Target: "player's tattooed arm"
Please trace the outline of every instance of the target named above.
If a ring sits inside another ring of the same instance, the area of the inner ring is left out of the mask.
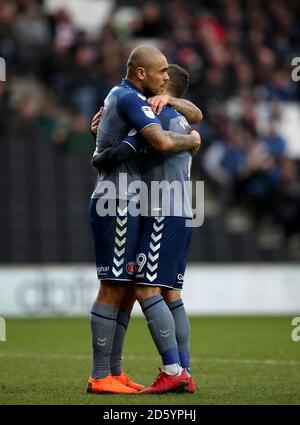
[[[179,134],[169,131],[165,131],[158,125],[150,125],[143,129],[140,134],[156,149],[163,152],[175,154],[184,151],[191,151],[192,154],[195,154],[198,150],[200,146],[201,140],[200,135],[197,131],[193,130],[189,135],[185,135]]]
[[[172,97],[168,95],[158,95],[148,99],[148,102],[156,114],[159,115],[164,107],[168,104],[175,109],[182,115],[186,118],[189,124],[196,124],[203,120],[203,115],[200,109],[195,105],[191,102],[185,99],[178,98]]]
[[[203,115],[201,111],[198,107],[188,100],[172,97],[169,98],[169,103],[174,109],[186,118],[189,124],[196,124],[203,120]]]
[[[201,138],[199,133],[197,131],[193,130],[192,131],[189,135],[182,135],[172,132],[169,131],[167,132],[172,141],[172,145],[168,151],[169,153],[173,153],[173,154],[189,150],[193,156],[194,155],[198,152],[201,142]],[[187,148],[188,144],[191,147]]]

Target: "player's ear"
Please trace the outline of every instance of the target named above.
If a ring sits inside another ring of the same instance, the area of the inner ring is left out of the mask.
[[[144,80],[146,75],[146,72],[145,68],[141,67],[137,67],[136,70],[136,75],[139,80]]]

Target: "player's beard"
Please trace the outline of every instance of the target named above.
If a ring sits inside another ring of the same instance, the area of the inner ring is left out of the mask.
[[[162,85],[160,89],[160,92],[157,94],[166,94],[167,90],[168,81],[165,81]]]
[[[156,93],[154,92],[156,91],[151,88],[146,88],[144,92],[144,93],[147,98],[154,96]]]
[[[163,93],[167,82],[163,82],[159,87],[154,87],[150,85],[147,87],[145,89],[144,93],[147,98],[150,97],[161,94]]]

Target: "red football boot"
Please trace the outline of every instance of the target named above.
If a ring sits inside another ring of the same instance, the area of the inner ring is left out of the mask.
[[[189,382],[187,387],[185,388],[184,392],[194,393],[195,391],[195,384],[194,380],[192,376],[188,376],[188,382]]]
[[[164,372],[159,368],[160,373],[154,383],[148,387],[139,392],[141,394],[160,394],[174,391],[178,391],[183,390],[189,385],[188,376],[183,369],[181,375],[174,376],[168,374]]]

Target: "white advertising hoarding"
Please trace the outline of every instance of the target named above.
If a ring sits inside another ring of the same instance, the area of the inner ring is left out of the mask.
[[[189,265],[186,270],[184,287],[182,296],[189,314],[196,315],[290,314],[300,313],[300,266],[282,265],[275,266],[252,264],[254,265],[202,265]],[[34,266],[0,267],[0,317],[18,316],[88,315],[100,285],[97,281],[95,269],[92,265],[71,266]],[[141,314],[141,310],[137,302],[134,308],[134,314]]]

